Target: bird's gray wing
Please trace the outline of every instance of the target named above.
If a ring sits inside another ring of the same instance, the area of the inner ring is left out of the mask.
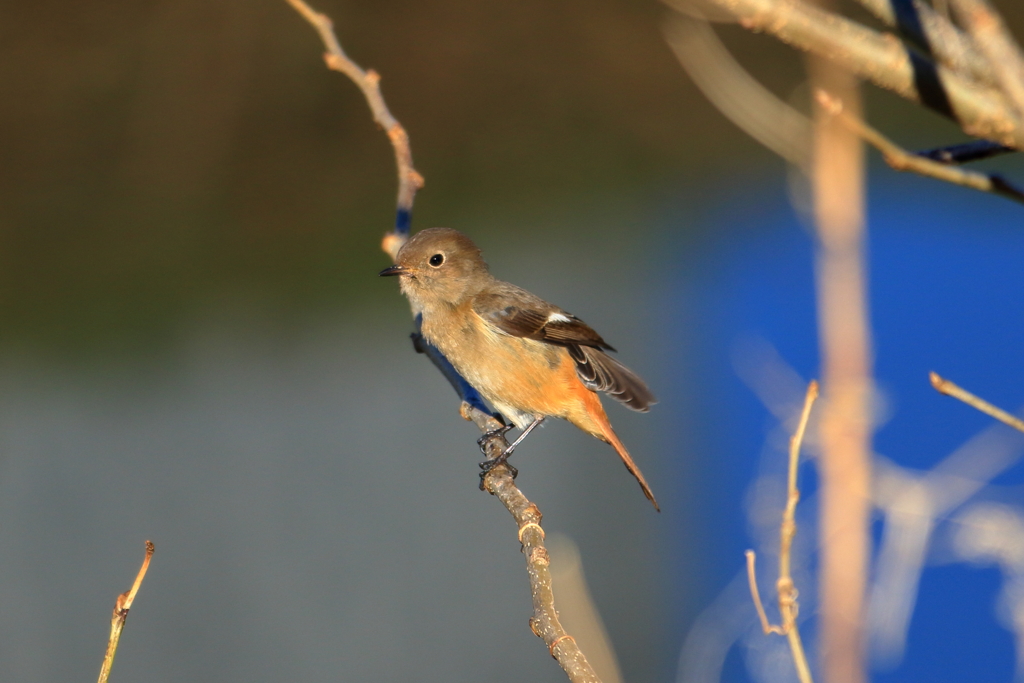
[[[615,350],[582,320],[526,291],[507,283],[497,283],[486,291],[475,296],[472,309],[491,326],[508,335],[535,340],[566,347],[575,363],[577,375],[588,389],[605,392],[631,409],[646,412],[656,400],[641,378],[626,367],[606,354],[604,350]]]

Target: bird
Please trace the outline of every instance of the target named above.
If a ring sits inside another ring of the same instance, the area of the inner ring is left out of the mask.
[[[400,249],[393,264],[378,274],[399,277],[401,291],[409,299],[415,315],[422,316],[421,333],[483,397],[503,417],[512,422],[502,432],[514,426],[523,431],[499,458],[503,460],[547,417],[563,418],[588,434],[611,445],[657,511],[661,510],[642,472],[612,428],[597,392],[603,392],[634,411],[647,412],[657,399],[640,377],[605,352],[616,350],[581,319],[519,287],[494,278],[479,249],[465,234],[450,228],[428,228],[415,233]]]

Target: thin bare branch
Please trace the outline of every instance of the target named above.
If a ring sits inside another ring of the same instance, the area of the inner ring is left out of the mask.
[[[980,85],[913,52],[892,35],[884,35],[837,14],[819,9],[799,0],[708,0],[729,11],[748,29],[767,33],[799,49],[825,58],[851,73],[953,119],[970,135],[992,140],[1024,150],[1024,123],[999,91]]]
[[[1024,56],[1009,32],[1000,14],[985,0],[953,0],[952,6],[959,20],[973,39],[978,48],[985,56],[997,82],[1013,104],[1019,116],[1024,116]]]
[[[769,91],[740,66],[719,39],[708,22],[696,17],[696,10],[684,13],[682,0],[677,0],[671,5],[681,12],[665,25],[666,39],[683,67],[700,90],[726,117],[756,140],[791,163],[806,169],[810,155],[809,146],[811,123],[808,118]]]
[[[771,624],[764,608],[757,583],[756,576],[756,555],[755,551],[748,549],[745,553],[747,564],[747,574],[749,590],[761,623],[763,632],[767,635],[773,633],[781,635],[786,635],[783,627]]]
[[[526,498],[516,486],[509,467],[503,464],[492,468],[483,478],[481,486],[501,500],[517,522],[522,550],[526,556],[535,616],[529,621],[533,632],[544,640],[552,657],[556,659],[573,683],[601,683],[574,640],[560,625],[554,604],[548,554],[544,544],[544,532],[540,524],[542,516],[538,508]],[[408,238],[411,211],[416,191],[423,186],[423,177],[414,170],[407,132],[387,109],[379,88],[380,76],[372,70],[364,71],[344,53],[335,35],[330,18],[314,10],[302,0],[287,0],[318,32],[327,50],[324,56],[327,66],[348,76],[362,91],[371,109],[374,119],[387,133],[394,147],[399,180],[398,207],[395,230],[385,235],[382,247],[393,259]],[[415,349],[429,358],[449,381],[463,400],[460,411],[465,419],[473,421],[489,437],[483,444],[488,457],[494,458],[510,445],[502,435],[493,431],[503,426],[487,412],[478,394],[454,369],[444,356],[417,332],[412,335]]]
[[[987,60],[976,48],[972,40],[942,15],[922,0],[910,0],[906,2],[893,2],[889,0],[856,0],[888,26],[894,28],[926,53],[951,70],[985,85],[996,86],[997,82]]]
[[[787,502],[783,518],[780,537],[780,584],[785,578],[792,589],[791,570],[791,549],[796,530],[795,511],[800,498],[797,480],[800,452],[813,405],[819,395],[819,384],[812,379],[808,386],[803,407],[797,429],[790,441],[788,477]],[[792,602],[794,609],[788,614],[783,610],[784,624],[795,623],[795,593]],[[782,598],[780,594],[780,610],[782,606]]]
[[[934,388],[941,393],[955,398],[1019,431],[1024,432],[1024,421],[965,390],[954,383],[941,377],[936,372],[930,372],[930,381]]]
[[[812,408],[819,392],[818,382],[812,380],[808,386],[798,427],[790,441],[787,500],[780,529],[780,563],[777,587],[781,625],[771,625],[765,612],[756,582],[756,553],[752,550],[746,551],[748,580],[752,597],[765,634],[775,633],[787,636],[799,678],[802,683],[813,683],[809,667],[796,622],[798,614],[797,592],[791,574],[791,561],[792,543],[796,533],[795,512],[800,495],[797,485],[797,475],[800,451]]]
[[[130,590],[118,596],[116,601],[111,620],[111,628],[107,648],[97,683],[106,683],[112,668],[121,633],[123,629],[130,609],[146,574],[155,548],[154,544],[147,540],[145,544],[146,550],[144,560],[140,569]]]
[[[345,54],[334,32],[332,20],[326,15],[315,11],[303,0],[285,0],[316,29],[327,51],[323,56],[327,67],[348,76],[361,90],[371,110],[374,119],[388,135],[394,149],[398,175],[397,216],[394,230],[386,234],[381,247],[393,260],[408,237],[411,223],[411,213],[416,192],[424,185],[423,177],[414,169],[408,134],[399,122],[390,112],[381,94],[379,74],[371,69],[365,71]]]
[[[825,110],[835,117],[848,128],[880,152],[889,166],[898,171],[915,173],[984,192],[996,194],[1020,203],[1024,203],[1024,192],[1014,186],[998,175],[976,172],[937,162],[929,158],[906,151],[887,138],[860,118],[844,110],[842,102],[825,91],[820,90],[816,92],[817,100]]]
[[[574,640],[560,624],[554,602],[551,575],[549,569],[550,561],[544,542],[545,535],[541,526],[542,514],[535,504],[529,501],[517,487],[509,469],[503,464],[490,469],[483,479],[484,488],[499,499],[512,515],[518,526],[518,536],[526,561],[532,596],[534,614],[529,623],[533,632],[545,642],[551,655],[555,658],[573,683],[601,683],[599,678]],[[493,432],[503,425],[490,415],[463,401],[460,412],[464,418],[474,422],[483,433],[492,435],[484,442],[485,452],[490,459],[500,455],[508,445],[504,437]]]

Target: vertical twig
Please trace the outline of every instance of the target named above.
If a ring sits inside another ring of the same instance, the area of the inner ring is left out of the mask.
[[[333,23],[327,15],[315,11],[303,0],[285,0],[316,29],[327,51],[324,56],[325,64],[331,69],[347,75],[361,90],[371,110],[374,119],[388,135],[394,149],[399,182],[396,221],[394,230],[386,234],[382,243],[382,249],[394,259],[398,251],[408,238],[411,225],[411,213],[416,192],[425,184],[423,178],[413,167],[412,155],[407,132],[387,108],[380,89],[380,75],[372,69],[365,71],[345,54],[333,30]]]
[[[762,603],[756,581],[756,553],[752,550],[746,551],[748,580],[752,597],[765,634],[775,633],[787,637],[798,675],[801,683],[814,683],[796,622],[798,614],[797,592],[792,578],[791,569],[792,544],[796,533],[795,512],[801,494],[796,484],[800,451],[813,404],[818,396],[818,383],[812,380],[808,387],[798,426],[790,441],[787,495],[787,500],[780,527],[780,554],[777,587],[781,626],[770,625]]]
[[[130,609],[148,569],[155,547],[153,543],[147,540],[145,544],[146,550],[143,563],[130,590],[118,596],[112,616],[110,633],[107,648],[97,683],[106,683],[108,679],[113,664],[121,633],[123,629]]]
[[[532,630],[547,643],[550,654],[556,659],[573,683],[601,683],[572,637],[565,632],[558,620],[551,589],[550,562],[544,543],[544,532],[540,525],[541,513],[516,487],[510,471],[504,464],[490,469],[481,484],[500,500],[514,517],[519,527],[519,538],[526,558],[533,599],[534,615],[530,623]],[[326,15],[316,12],[302,0],[287,0],[318,32],[327,50],[325,61],[328,67],[345,74],[361,89],[377,122],[387,133],[394,147],[399,180],[398,207],[395,230],[385,235],[381,248],[394,259],[409,235],[412,205],[416,191],[423,186],[423,178],[413,167],[408,137],[404,129],[387,109],[379,88],[380,76],[372,70],[364,71],[344,53],[333,31],[332,22]],[[416,333],[412,336],[416,350],[426,354],[449,380],[463,399],[461,413],[468,420],[473,420],[485,434],[491,434],[484,444],[488,457],[493,459],[509,446],[503,435],[493,432],[502,425],[488,413],[474,390],[454,369],[441,353]],[[414,310],[414,316],[419,324],[419,313]]]
[[[870,406],[872,355],[868,317],[864,257],[864,177],[863,147],[858,137],[821,108],[817,106],[811,182],[818,242],[816,262],[818,324],[826,402],[821,416],[821,455],[820,592],[823,675],[831,683],[865,683],[862,620],[869,553],[868,533],[871,513],[870,478]],[[821,88],[838,96],[852,114],[859,115],[860,97],[854,77],[823,60],[812,56],[808,59],[813,92]]]

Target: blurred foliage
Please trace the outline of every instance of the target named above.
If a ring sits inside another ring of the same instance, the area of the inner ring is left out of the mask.
[[[214,308],[254,306],[276,320],[382,299],[372,274],[386,263],[378,240],[392,220],[395,188],[393,161],[385,136],[375,129],[356,87],[323,67],[316,35],[284,2],[168,0],[142,4],[116,0],[81,3],[53,1],[0,6],[0,343],[54,350],[160,343],[182,320]],[[389,106],[410,132],[415,160],[428,183],[420,195],[413,226],[448,225],[470,231],[504,230],[518,238],[552,230],[589,231],[603,206],[620,202],[662,202],[687,185],[714,185],[748,173],[751,164],[781,169],[776,160],[734,129],[696,92],[666,47],[660,29],[665,7],[626,0],[547,2],[532,0],[508,5],[460,0],[345,2],[324,0],[316,6],[333,17],[344,47],[362,66],[379,70]],[[787,48],[733,26],[722,28],[726,41],[777,93],[788,94],[803,80],[800,59]],[[916,119],[913,108],[893,105],[893,112]]]

